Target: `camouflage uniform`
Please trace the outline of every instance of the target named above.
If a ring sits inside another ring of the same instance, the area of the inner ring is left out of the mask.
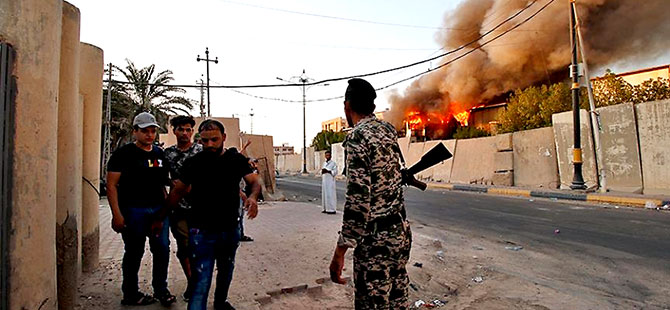
[[[403,190],[401,186],[400,158],[396,129],[390,124],[371,116],[361,120],[347,136],[344,143],[348,181],[342,228],[338,242],[339,246],[354,248],[355,309],[408,309],[408,287],[409,281],[406,269],[411,246],[411,232],[405,217]]]
[[[187,257],[188,257],[188,227],[187,223],[188,211],[191,208],[186,199],[182,199],[179,203],[179,207],[170,214],[170,224],[173,236],[177,242],[177,257],[181,259]],[[195,155],[203,150],[203,145],[194,142],[189,149],[185,151],[179,150],[176,144],[165,149],[164,153],[166,158],[170,163],[170,176],[171,180],[175,180],[179,178],[179,172],[185,160]]]

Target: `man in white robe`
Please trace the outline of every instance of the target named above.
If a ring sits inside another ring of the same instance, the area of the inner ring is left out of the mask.
[[[335,161],[331,160],[331,152],[326,150],[325,156],[326,162],[325,162],[321,171],[322,175],[322,197],[323,213],[332,214],[336,214],[336,206],[337,202],[336,193],[336,184],[335,177],[337,174],[337,165]]]

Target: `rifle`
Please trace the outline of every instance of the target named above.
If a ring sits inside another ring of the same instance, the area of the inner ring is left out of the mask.
[[[404,168],[401,170],[402,176],[402,185],[413,186],[423,191],[427,188],[427,184],[416,179],[414,175],[452,157],[453,156],[445,146],[440,142],[433,148],[423,155],[419,161],[409,168]]]

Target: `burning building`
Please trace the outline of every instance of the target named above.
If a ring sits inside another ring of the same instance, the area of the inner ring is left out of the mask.
[[[446,13],[442,32],[436,33],[436,38],[445,51],[458,51],[445,54],[438,64],[451,63],[414,81],[402,93],[396,92],[390,95],[391,108],[386,118],[401,131],[411,131],[413,135],[429,139],[445,137],[458,126],[468,126],[472,121],[470,113],[474,107],[487,106],[505,101],[497,99],[513,90],[540,83],[554,82],[568,77],[571,50],[569,32],[569,2],[548,0],[526,1],[491,0],[464,0],[455,11]],[[670,0],[647,0],[642,2],[626,0],[577,0],[577,7],[586,50],[591,67],[596,69],[621,63],[652,59],[667,52],[667,37],[670,32],[670,24],[665,19],[670,7]],[[488,44],[487,41],[506,31],[511,31]],[[470,54],[454,61],[465,53]],[[502,22],[511,17],[508,22]]]

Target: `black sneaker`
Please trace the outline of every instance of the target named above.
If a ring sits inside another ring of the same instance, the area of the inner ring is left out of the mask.
[[[221,305],[215,305],[214,309],[217,310],[235,310],[235,308],[227,301],[226,301]]]

